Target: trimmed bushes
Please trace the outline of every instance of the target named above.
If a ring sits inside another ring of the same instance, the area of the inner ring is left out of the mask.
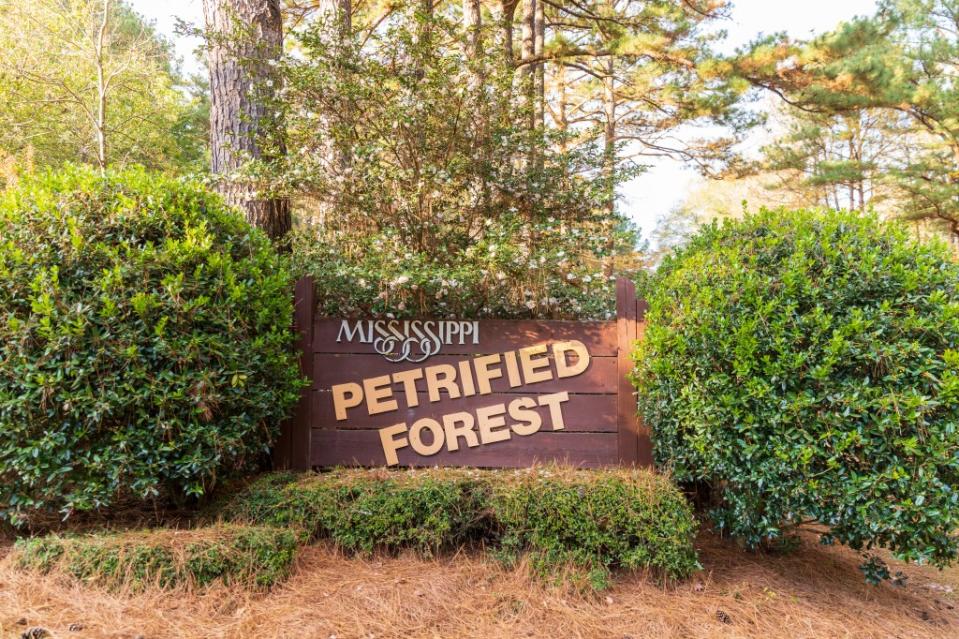
[[[587,472],[558,468],[547,468],[532,472],[519,471],[505,482],[493,482],[491,505],[501,554],[509,561],[526,551],[534,569],[546,578],[564,563],[584,568],[591,586],[602,590],[608,585],[609,569],[648,569],[672,577],[685,577],[700,565],[692,543],[698,528],[686,500],[665,477],[643,470]]]
[[[364,552],[410,548],[426,554],[479,541],[493,546],[501,557],[511,561],[528,552],[535,570],[545,576],[568,567],[586,572],[593,587],[605,587],[610,569],[649,568],[668,578],[684,578],[699,566],[692,543],[697,528],[689,505],[667,478],[641,470],[578,471],[551,466],[513,471],[485,471],[469,469],[436,469],[401,471],[340,470],[296,479],[286,474],[264,476],[232,500],[223,510],[224,516],[237,521],[294,528],[302,538],[328,538],[347,550]]]
[[[128,588],[136,591],[149,586],[165,588],[205,586],[215,582],[257,588],[268,588],[282,579],[289,573],[295,555],[297,543],[296,535],[287,529],[227,525],[193,530],[158,530],[60,537],[55,535],[20,540],[16,543],[13,557],[20,568],[48,573],[57,572],[69,575],[89,584],[115,589]]]
[[[332,473],[300,476],[284,473],[264,475],[225,505],[223,515],[226,519],[289,527],[297,532],[305,541],[328,537],[347,550],[367,553],[377,549],[393,551],[411,547],[425,555],[460,545],[481,532],[486,498],[489,492],[485,480],[471,478],[465,471],[443,470],[400,472],[343,469]]]
[[[132,170],[101,177],[89,169],[75,169],[25,178],[19,187],[0,197],[0,516],[21,524],[42,513],[66,515],[110,506],[120,496],[201,495],[221,476],[249,465],[267,451],[276,425],[296,400],[300,381],[291,343],[291,278],[285,259],[275,253],[265,236],[197,184]]]
[[[813,519],[830,526],[823,542],[839,541],[861,551],[884,545],[902,559],[942,565],[956,558],[959,526],[959,300],[959,269],[945,245],[915,243],[905,228],[852,212],[762,211],[743,220],[704,228],[687,246],[663,262],[650,285],[646,337],[639,347],[635,376],[642,412],[653,433],[656,461],[680,482],[702,482],[712,488],[717,525],[753,546],[782,536],[790,525]],[[872,581],[883,575],[882,564],[871,559],[863,566]]]

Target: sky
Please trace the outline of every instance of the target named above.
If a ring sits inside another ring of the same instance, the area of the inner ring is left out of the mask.
[[[734,0],[731,19],[721,25],[729,33],[722,51],[728,53],[764,34],[783,32],[799,38],[829,30],[839,22],[860,15],[874,13],[876,0]],[[660,159],[645,173],[624,185],[621,190],[620,210],[632,218],[640,228],[644,237],[649,237],[658,219],[682,202],[687,192],[698,184],[700,179],[695,171],[674,160]],[[198,43],[196,39],[180,37],[175,34],[176,17],[198,25],[202,24],[202,0],[128,0],[137,11],[155,22],[159,31],[174,41],[178,55],[182,58],[184,71],[197,71],[201,68],[193,55]],[[756,146],[763,132],[755,131],[753,139],[745,140],[745,147]]]

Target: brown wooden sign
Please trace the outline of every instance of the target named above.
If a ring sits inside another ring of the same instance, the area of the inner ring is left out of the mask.
[[[636,340],[641,338],[645,304],[637,299],[631,281],[617,281],[617,320],[595,322],[512,320],[438,320],[338,319],[314,317],[314,285],[306,277],[296,284],[295,328],[299,336],[301,371],[312,383],[302,392],[295,416],[285,424],[273,453],[276,466],[295,469],[339,465],[363,465],[517,467],[550,460],[588,467],[622,464],[651,464],[649,435],[637,416],[635,397],[627,376],[632,366],[630,356]]]

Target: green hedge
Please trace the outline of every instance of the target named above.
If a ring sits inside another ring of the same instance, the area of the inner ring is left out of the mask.
[[[594,587],[604,588],[610,569],[648,568],[667,578],[684,578],[699,566],[693,544],[696,525],[689,505],[667,478],[642,470],[578,471],[549,466],[515,471],[486,471],[471,469],[440,469],[397,471],[339,470],[316,475],[268,475],[258,480],[224,506],[222,516],[235,521],[293,528],[301,538],[329,538],[346,550],[365,552],[411,548],[425,554],[478,542],[494,547],[499,555],[511,561],[528,552],[533,566],[543,576],[568,566],[586,574]]]
[[[285,259],[274,251],[266,237],[199,184],[134,170],[100,176],[89,169],[69,168],[59,172],[29,176],[0,198],[0,517],[21,523],[42,515],[59,517],[109,506],[120,496],[201,495],[226,474],[253,465],[267,450],[279,421],[298,398],[298,369],[292,347],[292,279]]]
[[[254,588],[268,588],[287,576],[294,560],[297,544],[296,534],[286,529],[229,525],[183,531],[163,530],[92,534],[62,537],[54,535],[18,540],[12,557],[20,569],[66,574],[90,584],[107,588],[139,590],[149,586],[162,588],[205,586],[215,582]]]
[[[823,542],[837,540],[861,551],[883,545],[903,559],[942,565],[957,557],[959,519],[959,268],[946,245],[917,243],[906,228],[850,212],[764,211],[740,221],[705,228],[658,269],[646,293],[650,306],[636,374],[641,410],[652,430],[656,461],[680,482],[701,482],[713,489],[717,525],[753,546],[781,537],[792,525],[813,519],[829,526]],[[885,575],[883,564],[869,557],[863,567],[872,581]]]
[[[547,468],[532,472],[519,471],[506,481],[492,481],[491,511],[502,555],[509,560],[528,552],[533,568],[548,578],[558,566],[569,564],[586,569],[591,586],[600,590],[607,586],[610,569],[648,569],[672,577],[685,577],[699,565],[693,542],[698,527],[686,500],[665,477],[641,469],[597,472]]]

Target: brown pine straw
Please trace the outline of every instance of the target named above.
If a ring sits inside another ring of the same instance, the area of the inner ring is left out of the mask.
[[[621,576],[609,592],[586,596],[542,586],[521,569],[507,570],[475,551],[428,561],[409,556],[364,558],[346,557],[324,545],[304,549],[293,577],[270,593],[260,594],[219,586],[195,593],[150,591],[138,594],[118,594],[84,587],[63,577],[41,577],[13,570],[10,560],[0,561],[0,638],[16,637],[32,626],[43,626],[55,637],[254,639],[283,638],[460,637],[607,638],[620,639],[702,637],[783,639],[851,637],[855,638],[959,638],[959,567],[942,572],[930,567],[891,565],[909,575],[905,585],[868,586],[863,580],[856,555],[846,549],[820,547],[812,535],[804,536],[801,547],[791,555],[749,554],[705,532],[698,543],[705,570],[688,581],[666,587],[641,574]]]

